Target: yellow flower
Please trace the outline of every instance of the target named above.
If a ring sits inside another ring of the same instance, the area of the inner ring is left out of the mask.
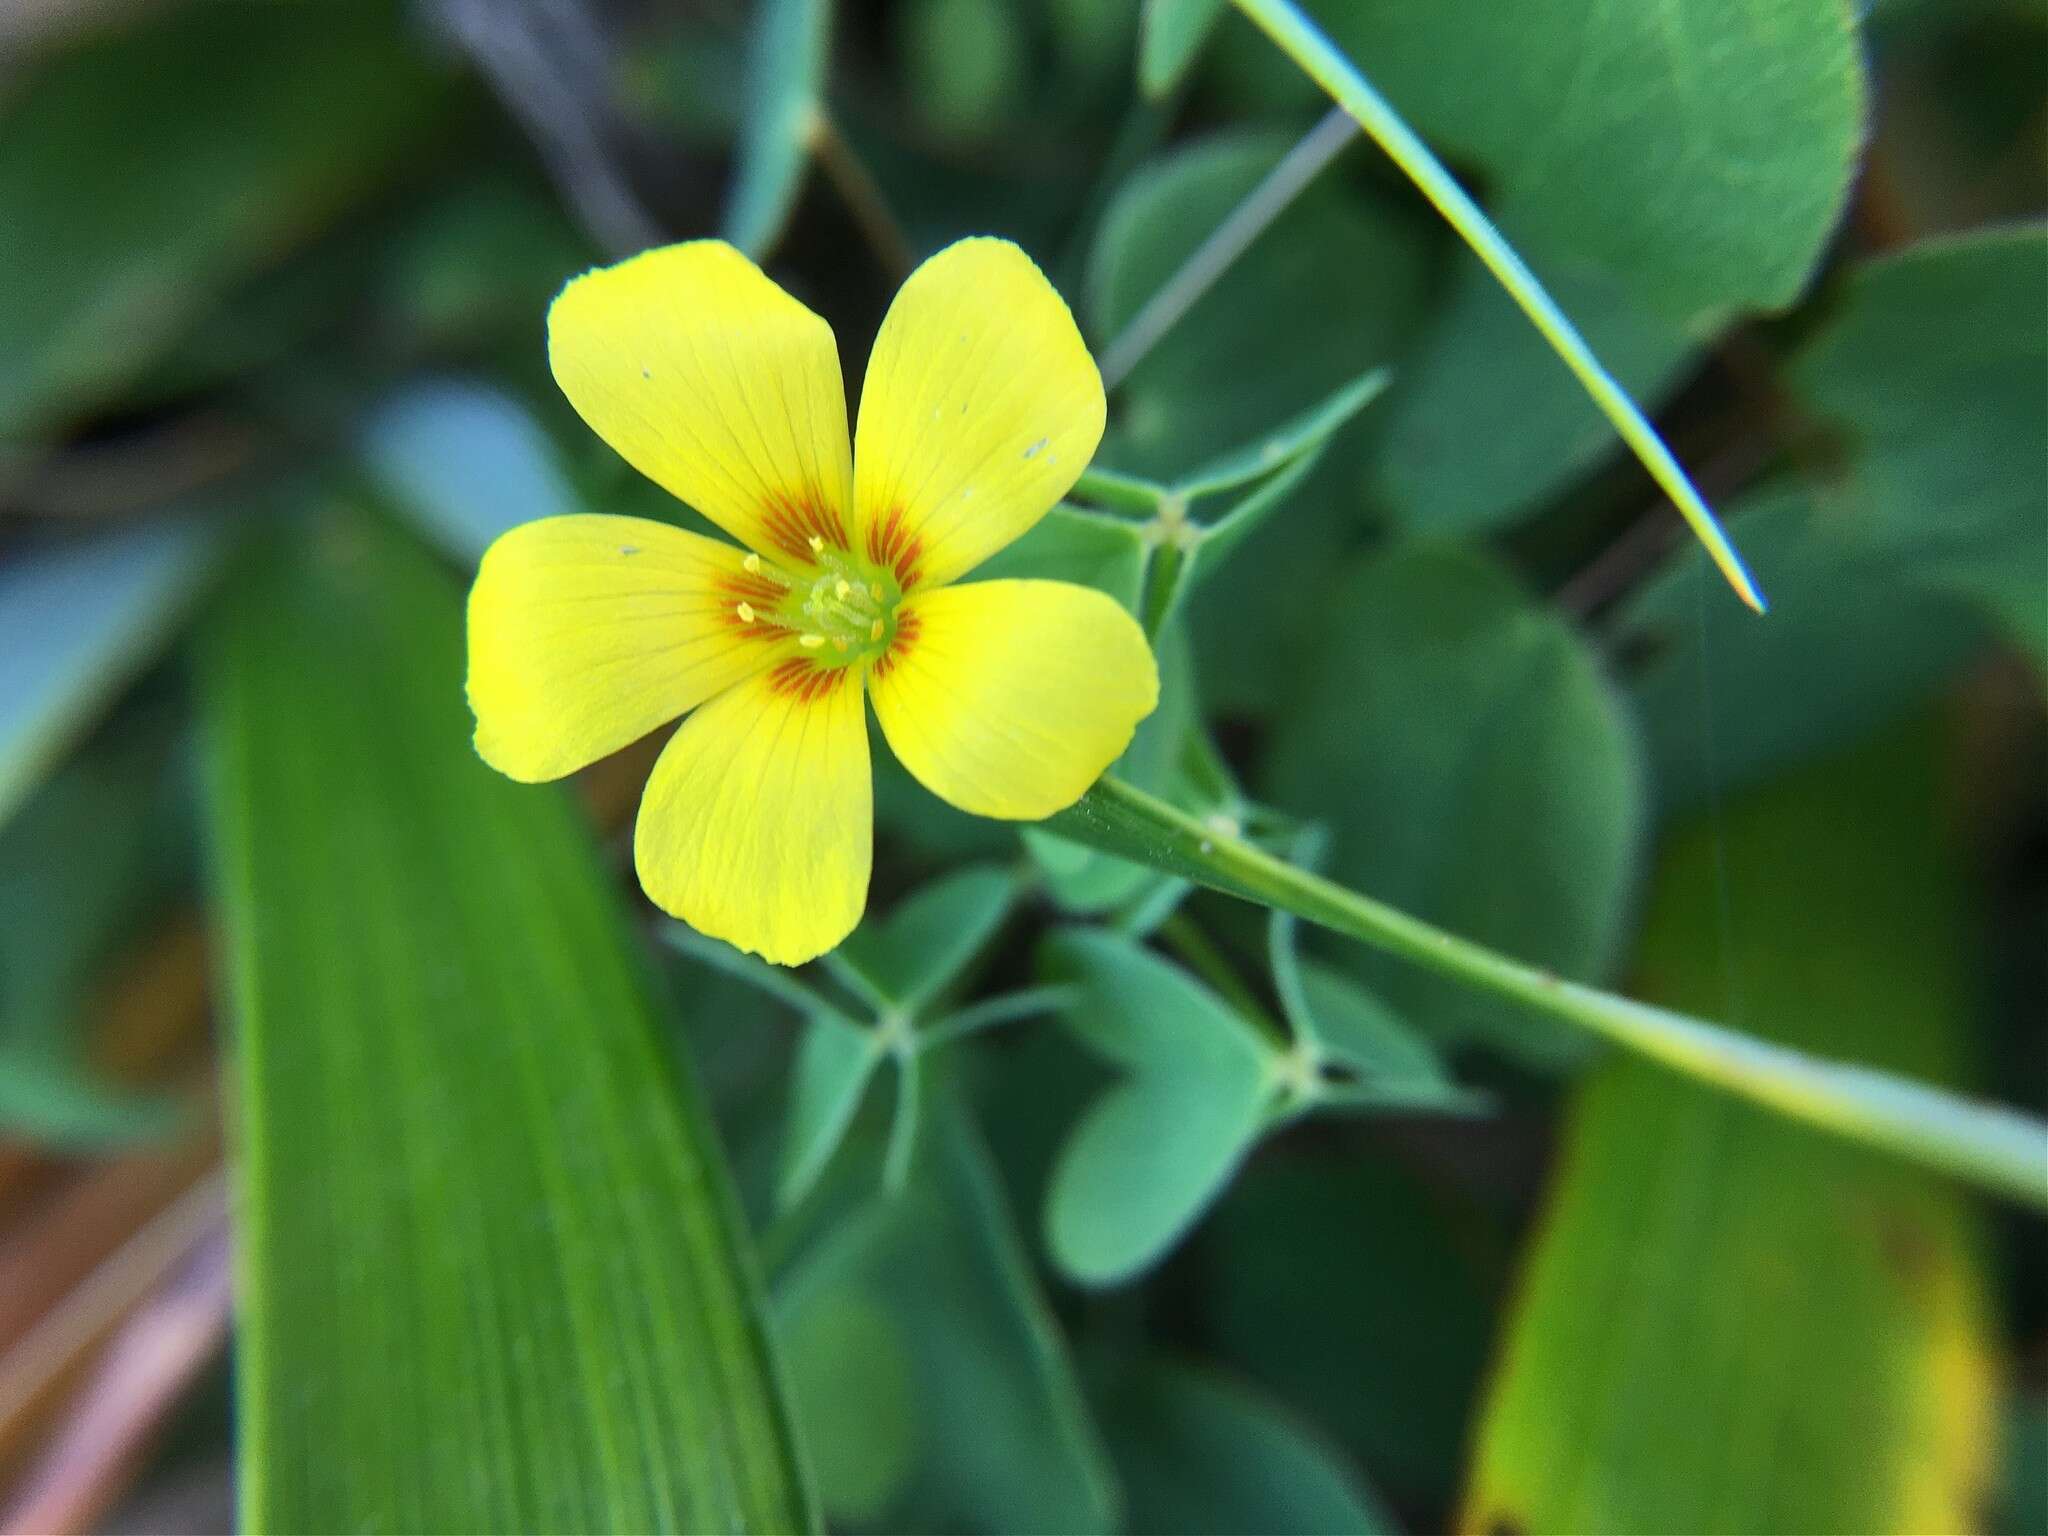
[[[1158,696],[1155,663],[1138,625],[1104,593],[1051,580],[955,581],[1030,528],[1073,484],[1099,443],[1106,410],[1100,377],[1063,301],[1015,245],[970,238],[924,262],[899,291],[873,347],[852,444],[832,330],[728,244],[706,240],[657,249],[571,281],[549,311],[553,375],[586,422],[632,465],[740,541],[745,549],[648,520],[598,515],[549,518],[508,531],[487,551],[469,601],[469,694],[481,757],[523,783],[558,778],[687,713],[650,774],[636,827],[635,865],[651,899],[695,927],[780,964],[801,964],[852,932],[865,906],[872,852],[872,794],[863,692],[899,760],[941,798],[980,816],[1037,820],[1071,804],[1122,751]]]

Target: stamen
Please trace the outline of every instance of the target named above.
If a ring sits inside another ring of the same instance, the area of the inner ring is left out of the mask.
[[[880,641],[884,631],[884,622],[878,618],[872,624],[869,631],[869,640],[874,641]]]
[[[884,596],[880,582],[871,581],[868,585],[868,593],[873,600],[880,602]]]
[[[835,636],[833,642],[836,649],[842,653],[850,650],[850,642],[843,636]]]
[[[742,601],[737,604],[737,614],[743,623],[752,624],[756,617],[755,611],[747,601]]]
[[[742,561],[743,567],[749,574],[760,574],[762,567],[762,562],[758,553],[749,552]]]
[[[800,636],[798,644],[807,649],[815,649],[821,647],[825,642],[825,638],[822,634],[807,633]]]
[[[852,591],[851,585],[846,579],[842,578],[837,581],[835,588],[835,595],[842,601],[849,597]]]
[[[824,542],[820,536],[814,534],[808,540],[809,546],[814,554],[822,554],[824,549]]]

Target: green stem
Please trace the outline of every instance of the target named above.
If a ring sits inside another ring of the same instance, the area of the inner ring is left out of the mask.
[[[1151,481],[1094,466],[1082,471],[1071,492],[1100,506],[1151,516],[1169,493],[1167,488]]]
[[[1260,1030],[1283,1052],[1292,1046],[1291,1034],[1275,1021],[1207,935],[1186,914],[1176,913],[1158,926],[1157,935],[1230,1006]]]
[[[1496,953],[1269,855],[1115,779],[1103,778],[1075,806],[1046,822],[1047,830],[1225,892],[1282,910],[1606,1039],[1678,1072],[1799,1120],[1956,1176],[2048,1211],[2048,1124],[2008,1108],[1982,1103],[1870,1068],[1821,1059],[1694,1018],[1578,984]]]
[[[1518,255],[1447,170],[1354,65],[1288,0],[1235,0],[1241,11],[1351,116],[1411,180],[1496,277],[1572,372],[1686,519],[1736,593],[1752,608],[1762,613],[1765,602],[1726,535],[1664,443]]]
[[[1355,140],[1356,127],[1341,110],[1333,110],[1292,148],[1200,244],[1104,350],[1099,365],[1105,387],[1114,389],[1212,286],[1246,248],[1283,212],[1338,152]]]
[[[1056,1011],[1068,1005],[1077,994],[1077,989],[1064,986],[1046,985],[998,996],[964,1008],[921,1029],[916,1036],[918,1050],[925,1054],[978,1032],[1039,1014]]]

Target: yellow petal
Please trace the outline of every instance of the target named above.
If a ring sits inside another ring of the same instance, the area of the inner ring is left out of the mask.
[[[656,249],[572,280],[555,300],[548,319],[550,361],[557,382],[585,421],[635,468],[763,554],[807,555],[812,535],[846,548],[851,476],[845,401],[835,342],[829,326],[723,241],[698,241]]]
[[[714,699],[684,722],[659,758],[648,783],[635,831],[635,859],[642,885],[657,905],[698,929],[777,964],[798,965],[834,947],[854,929],[865,907],[872,853],[872,784],[858,667],[820,668],[804,658],[788,658]]]
[[[511,529],[486,551],[468,603],[468,696],[477,721],[475,744],[484,761],[515,780],[534,782],[560,777],[641,737],[787,653],[782,632],[738,623],[736,606],[756,584],[734,546],[645,519],[580,514],[544,519]]]
[[[895,568],[905,589],[949,582],[1024,533],[1073,485],[1099,445],[1106,410],[1101,379],[1066,305],[1027,256],[1010,242],[980,237],[956,243],[924,262],[901,288],[878,334],[862,393],[856,438],[855,501],[868,557]]]
[[[1054,581],[1004,580],[950,587],[915,595],[899,610],[897,644],[871,669],[870,686],[880,724],[898,758],[933,793],[968,812],[1006,819],[1039,819],[1072,804],[1127,747],[1136,726],[1157,704],[1158,681],[1154,659],[1138,624],[1114,600],[1092,589]]]

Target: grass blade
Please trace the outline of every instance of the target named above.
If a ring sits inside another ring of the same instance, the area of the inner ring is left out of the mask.
[[[419,552],[369,520],[339,513],[249,565],[206,637],[203,678],[210,753],[209,820],[236,1024],[241,1520],[250,1530],[797,1530],[813,1523],[762,1328],[759,1298],[724,1166],[693,1085],[657,1041],[664,1009],[587,830],[559,791],[516,786],[485,769],[468,743],[459,595]]]
[[[1717,520],[1649,422],[1591,351],[1571,321],[1556,306],[1533,273],[1436,157],[1348,59],[1288,0],[1237,0],[1238,7],[1343,108],[1404,172],[1502,284],[1573,373],[1688,522],[1731,587],[1752,610],[1764,612],[1764,600]]]

